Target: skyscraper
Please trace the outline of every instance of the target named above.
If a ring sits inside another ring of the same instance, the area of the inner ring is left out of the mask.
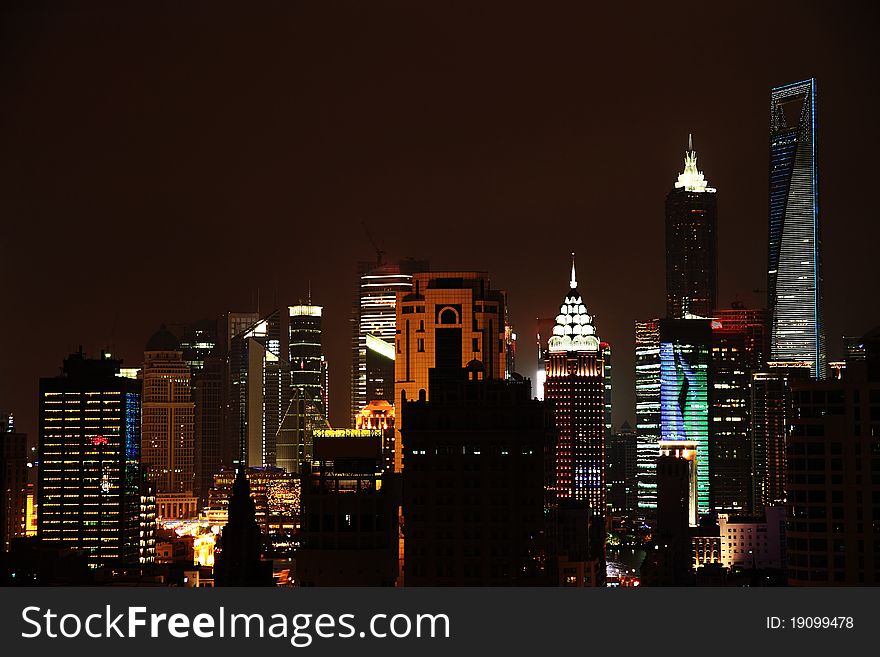
[[[685,154],[684,170],[666,198],[666,275],[667,319],[684,319],[688,314],[708,318],[716,307],[717,291],[717,221],[716,190],[708,186],[704,176],[697,168],[697,156],[689,135],[688,148]]]
[[[771,359],[777,361],[810,361],[812,376],[825,379],[826,357],[822,304],[821,242],[819,229],[818,178],[816,155],[816,84],[814,78],[804,81],[773,88],[770,101],[769,247],[768,268],[768,306],[771,316]]]
[[[404,396],[409,400],[430,398],[429,370],[435,368],[440,376],[447,372],[456,377],[462,368],[472,361],[481,363],[485,378],[504,380],[506,367],[505,327],[507,323],[506,310],[506,295],[503,291],[492,289],[486,272],[423,272],[412,275],[412,292],[399,292],[396,305],[395,376],[395,408]],[[396,471],[402,467],[402,450],[406,447],[400,443],[400,430],[407,421],[400,412],[396,412]]]
[[[548,356],[546,360],[545,400],[552,404],[558,435],[556,453],[556,498],[587,502],[592,513],[605,517],[605,374],[603,352],[594,326],[577,286],[574,257],[572,257],[570,288],[561,305],[548,345]]]
[[[637,512],[638,501],[637,496],[637,436],[628,423],[624,422],[619,431],[606,436],[606,482],[608,509],[609,513],[628,516]]]
[[[375,399],[393,402],[395,369],[394,354],[397,292],[409,292],[412,287],[412,275],[417,272],[429,270],[429,262],[407,258],[396,263],[383,263],[380,254],[378,261],[358,262],[358,292],[353,311],[352,326],[352,364],[351,413],[353,422],[362,408]]]
[[[90,567],[138,564],[140,556],[140,524],[142,481],[140,460],[141,444],[141,381],[118,376],[121,362],[104,355],[99,359],[88,359],[81,351],[65,358],[62,374],[57,377],[41,379],[39,413],[40,437],[39,443],[38,536],[46,543],[85,551]]]
[[[289,347],[291,371],[291,385],[302,392],[304,397],[316,400],[325,416],[330,412],[326,404],[325,373],[326,364],[322,348],[322,318],[323,306],[309,304],[289,306]]]
[[[233,338],[230,356],[231,388],[231,428],[238,432],[240,452],[247,466],[265,466],[274,467],[276,463],[276,436],[289,405],[292,392],[289,353],[289,313],[287,307],[283,307],[267,315]]]
[[[751,374],[764,369],[769,348],[766,309],[746,309],[739,306],[734,308],[714,311],[711,324],[712,330],[709,430],[710,503],[713,510],[718,513],[741,514],[752,509],[752,468],[750,448]]]
[[[661,372],[660,351],[660,319],[635,322],[635,377],[636,413],[638,492],[638,509],[641,516],[649,519],[655,517],[657,505],[657,491],[656,470],[661,430],[660,376]]]
[[[11,416],[0,412],[0,552],[9,550],[12,539],[25,536],[26,530],[28,475],[28,456],[27,435],[15,432]]]
[[[169,515],[163,509],[166,496],[184,494],[192,496],[195,476],[194,457],[194,406],[191,395],[191,370],[185,361],[178,339],[163,325],[149,340],[145,347],[143,372],[142,433],[141,458],[149,481],[154,485],[162,517]]]
[[[686,319],[678,320],[666,319],[660,321],[660,362],[661,438],[664,444],[674,441],[686,441],[695,444],[696,456],[697,508],[700,515],[710,512],[709,423],[709,383],[711,334],[710,319]]]

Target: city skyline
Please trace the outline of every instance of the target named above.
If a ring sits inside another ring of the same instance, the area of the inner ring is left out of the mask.
[[[5,356],[0,377],[0,402],[15,413],[17,429],[36,437],[36,379],[57,373],[58,363],[82,343],[89,354],[107,346],[131,368],[141,363],[143,345],[157,325],[187,322],[233,310],[267,310],[294,304],[308,293],[325,308],[325,349],[331,369],[331,424],[344,427],[349,413],[350,319],[356,263],[372,255],[357,225],[388,215],[390,230],[373,231],[390,260],[408,256],[430,259],[435,270],[490,270],[493,285],[508,291],[512,321],[521,338],[518,371],[531,378],[528,352],[534,317],[551,315],[557,302],[555,264],[571,249],[586,254],[599,234],[605,247],[578,264],[584,280],[603,279],[603,287],[586,291],[605,338],[615,347],[614,426],[633,419],[633,320],[662,315],[662,252],[655,248],[663,230],[663,199],[679,167],[688,132],[694,134],[702,167],[719,191],[719,305],[727,308],[736,295],[748,307],[761,307],[766,293],[767,93],[774,86],[815,76],[819,84],[825,310],[829,357],[842,355],[842,334],[862,335],[874,326],[876,301],[869,290],[863,304],[846,303],[849,290],[867,275],[863,264],[878,231],[856,190],[869,184],[867,160],[879,133],[868,122],[857,144],[844,138],[846,125],[868,111],[877,92],[855,84],[871,69],[854,48],[829,57],[836,43],[859,43],[860,27],[817,11],[794,17],[817,36],[816,52],[787,53],[773,61],[760,59],[772,44],[757,45],[743,63],[714,58],[714,75],[677,80],[657,74],[687,47],[704,53],[711,45],[698,35],[652,65],[639,93],[624,89],[622,80],[648,46],[640,46],[614,71],[597,70],[572,34],[549,47],[524,71],[522,55],[511,51],[509,61],[488,56],[478,37],[479,16],[447,59],[439,56],[452,41],[442,24],[422,46],[397,33],[362,65],[343,53],[325,66],[349,85],[322,86],[317,65],[295,69],[315,88],[341,105],[367,91],[357,79],[369,64],[387,63],[385,83],[408,80],[410,68],[395,58],[395,46],[409,45],[417,62],[431,65],[437,87],[479,100],[468,112],[439,98],[426,81],[415,85],[415,99],[384,118],[379,110],[405,98],[390,91],[361,113],[342,109],[324,124],[315,124],[314,103],[294,116],[317,131],[313,138],[287,126],[275,109],[263,127],[233,119],[238,109],[251,118],[272,105],[279,67],[250,82],[245,70],[233,70],[233,81],[254,86],[254,102],[245,106],[222,95],[209,74],[203,99],[187,92],[171,61],[140,62],[136,53],[149,28],[124,21],[120,32],[133,40],[131,47],[111,35],[93,49],[77,50],[78,38],[101,27],[97,18],[73,17],[74,32],[48,26],[23,9],[24,34],[43,33],[57,37],[28,51],[14,38],[2,47],[23,61],[22,79],[4,73],[3,85],[18,101],[0,110],[8,130],[3,195],[7,219],[1,259],[12,317],[47,317],[50,290],[53,310],[65,321],[30,323],[36,347]],[[215,278],[198,284],[145,267],[137,234],[150,217],[165,217],[162,240],[146,239],[161,255],[189,244],[184,272],[214,268]],[[266,244],[235,229],[237,222],[262,217],[276,229],[314,222],[310,233]],[[644,92],[658,90],[674,99],[666,107],[630,114]],[[276,47],[292,56],[308,46],[271,41],[241,66],[256,65]],[[119,60],[94,73],[85,68],[108,44],[119,49]],[[190,53],[181,61],[203,74],[227,65]],[[113,111],[88,114],[103,86],[114,89]],[[534,231],[554,226],[566,232],[565,245],[533,240]],[[576,70],[589,71],[596,79],[589,94],[567,82]],[[545,99],[520,103],[520,75]],[[182,106],[183,115],[142,94],[143,86]],[[184,30],[163,26],[171,48],[184,49]],[[235,157],[218,157],[220,128],[226,128]],[[65,91],[75,100],[61,116],[47,109]],[[737,14],[731,23],[761,37],[765,28]],[[227,178],[211,179],[213,157],[232,165]],[[474,250],[457,248],[450,233],[467,231]],[[228,27],[220,15],[206,39],[220,40]],[[9,345],[21,336],[10,321],[1,329]],[[305,170],[304,163],[320,145],[330,152]],[[231,267],[237,247],[259,254]],[[217,109],[216,123],[199,119],[208,106]],[[176,143],[182,120],[192,140]],[[480,90],[478,82],[494,70],[489,91]],[[480,65],[459,80],[471,55]],[[627,129],[608,129],[614,117],[627,121]],[[524,31],[525,17],[511,15],[507,19]],[[113,257],[95,257],[95,247],[110,248]],[[691,99],[697,89],[704,100],[697,108]],[[375,22],[364,28],[373,33],[386,29]],[[39,90],[24,80],[48,80]],[[181,147],[192,156],[172,161]],[[438,133],[423,130],[433,117]],[[134,169],[115,172],[121,160]],[[376,139],[389,141],[379,154]],[[337,239],[343,227],[352,238]]]

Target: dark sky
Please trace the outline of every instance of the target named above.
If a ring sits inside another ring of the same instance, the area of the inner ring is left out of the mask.
[[[141,363],[144,342],[159,325],[250,309],[258,288],[263,308],[304,298],[310,280],[314,302],[325,305],[325,349],[331,364],[331,421],[344,427],[349,404],[350,314],[356,261],[374,256],[359,224],[365,220],[389,256],[427,257],[435,268],[487,269],[495,286],[507,289],[520,340],[520,371],[532,373],[534,317],[552,315],[567,290],[569,251],[578,251],[579,286],[601,334],[614,345],[615,424],[633,418],[633,320],[659,315],[664,309],[663,201],[680,170],[689,131],[710,184],[719,189],[720,299],[762,306],[766,277],[768,111],[770,86],[816,76],[818,85],[820,182],[828,343],[832,355],[840,355],[840,335],[862,333],[880,323],[877,282],[878,60],[877,18],[870,3],[762,2],[586,3],[313,2],[241,3],[230,10],[215,2],[55,3],[17,0],[0,12],[0,407],[15,411],[20,429],[35,433],[38,377],[56,374],[64,356],[80,344],[93,353],[108,345],[132,367]]]

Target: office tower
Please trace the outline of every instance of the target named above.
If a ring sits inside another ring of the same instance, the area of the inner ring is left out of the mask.
[[[605,435],[608,436],[612,433],[612,378],[611,359],[612,353],[611,346],[608,342],[602,341],[599,345],[603,355],[604,398],[603,399],[604,404],[603,415],[605,430]]]
[[[394,358],[395,354],[396,305],[398,292],[409,292],[412,288],[412,274],[429,270],[429,262],[419,260],[405,259],[395,263],[383,263],[380,251],[377,261],[358,262],[358,289],[353,311],[352,326],[352,362],[351,413],[353,423],[361,408],[373,400],[386,400],[393,403],[395,374]]]
[[[548,356],[546,360],[545,400],[552,404],[558,434],[556,453],[556,496],[561,499],[569,498],[587,503],[594,514],[605,516],[605,371],[603,354],[600,341],[577,286],[574,258],[572,260],[570,288],[563,301],[551,336],[548,341]]]
[[[317,431],[314,440],[314,454],[308,470],[302,474],[302,517],[301,544],[296,557],[297,580],[301,586],[394,586],[398,576],[399,567],[398,532],[398,509],[401,503],[398,476],[385,460],[382,447],[383,431],[370,429]]]
[[[88,359],[81,351],[65,358],[61,376],[40,379],[39,425],[40,429],[39,452],[40,467],[38,489],[38,536],[47,544],[84,551],[91,568],[138,564],[141,493],[141,382],[118,376],[121,362],[104,355],[99,359]]]
[[[624,422],[619,431],[610,434],[606,441],[606,481],[608,510],[609,514],[632,517],[637,513],[638,501],[637,436],[628,423]]]
[[[661,438],[663,442],[686,441],[694,443],[696,447],[697,510],[699,516],[710,512],[709,418],[709,373],[711,337],[710,319],[666,319],[660,321],[660,350],[661,370],[660,374],[661,428]]]
[[[412,275],[412,292],[398,292],[396,308],[395,371],[395,407],[405,397],[410,400],[422,398],[430,399],[429,370],[435,368],[442,372],[451,372],[453,376],[471,361],[481,363],[484,378],[504,380],[506,360],[504,333],[506,324],[506,293],[492,289],[486,272],[421,272]],[[406,448],[400,441],[400,431],[406,420],[399,411],[396,415],[396,472],[402,467],[402,450]]]
[[[238,454],[238,434],[232,435],[228,423],[229,408],[228,404],[229,378],[228,358],[222,345],[218,344],[212,352],[204,358],[201,369],[194,373],[192,379],[192,397],[194,404],[194,444],[195,476],[194,493],[204,502],[210,489],[213,475],[224,465],[231,467]]]
[[[757,513],[764,507],[784,504],[786,500],[786,444],[788,440],[790,426],[794,416],[791,394],[791,384],[794,380],[810,377],[809,363],[782,363],[770,362],[765,370],[753,373],[751,377],[750,422],[751,426],[750,445],[751,466],[753,479],[752,510]]]
[[[15,432],[11,414],[0,413],[0,552],[9,551],[13,539],[26,536],[26,529],[28,493],[28,454],[27,435]]]
[[[545,497],[552,484],[553,441],[552,418],[540,401],[531,399],[529,382],[485,378],[482,366],[476,359],[456,377],[449,371],[433,378],[430,400],[404,401],[401,409],[407,420],[404,430],[404,525],[407,533],[404,546],[405,586],[517,586],[548,583],[549,579],[545,541]]]
[[[146,343],[144,355],[143,379],[141,459],[148,481],[154,485],[160,517],[167,517],[171,508],[178,514],[196,512],[185,517],[196,517],[197,507],[193,493],[195,475],[194,456],[194,406],[191,396],[191,370],[184,360],[178,339],[163,325]]]
[[[638,438],[638,507],[640,516],[651,520],[655,516],[657,503],[656,464],[659,453],[659,443],[661,436],[660,376],[661,372],[660,351],[660,319],[635,322],[635,353],[636,431]]]
[[[228,523],[222,528],[215,555],[215,582],[217,586],[274,586],[271,561],[262,561],[262,538],[260,529],[255,519],[255,505],[244,467],[240,467],[233,485],[232,492],[229,502]]]
[[[794,414],[787,450],[788,521],[787,534],[789,584],[797,586],[876,586],[880,581],[880,464],[878,444],[880,411],[880,329],[875,329],[864,337],[864,360],[849,359],[841,381],[815,381],[803,378],[792,382]]]
[[[716,513],[743,514],[752,509],[752,471],[750,423],[752,372],[764,370],[768,348],[767,314],[765,310],[735,307],[730,309],[716,310],[712,318],[711,381],[709,392],[709,437],[710,506]]]
[[[770,103],[769,251],[768,276],[768,306],[771,316],[771,359],[777,361],[810,361],[812,375],[820,379],[825,377],[826,354],[822,304],[822,276],[818,197],[818,176],[816,156],[816,84],[814,79],[772,88]]]
[[[322,306],[308,304],[289,306],[289,353],[291,369],[291,384],[294,389],[300,390],[305,398],[315,400],[320,406],[322,413],[326,416],[329,410],[326,404],[325,371],[326,365],[322,351]]]
[[[292,389],[288,342],[289,338],[289,310],[285,307],[270,313],[234,337],[231,342],[230,365],[231,378],[230,385],[230,427],[238,430],[240,455],[247,466],[265,466],[274,467],[276,463],[276,435],[290,404]]]
[[[709,317],[716,306],[717,292],[717,221],[716,190],[708,186],[704,176],[697,168],[697,156],[689,135],[688,148],[685,154],[684,169],[666,200],[666,275],[667,319],[684,319],[691,315],[703,317]]]

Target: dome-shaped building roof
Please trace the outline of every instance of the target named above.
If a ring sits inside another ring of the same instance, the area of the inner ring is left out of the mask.
[[[164,324],[149,338],[144,351],[180,351],[180,341],[174,334],[170,332]]]

